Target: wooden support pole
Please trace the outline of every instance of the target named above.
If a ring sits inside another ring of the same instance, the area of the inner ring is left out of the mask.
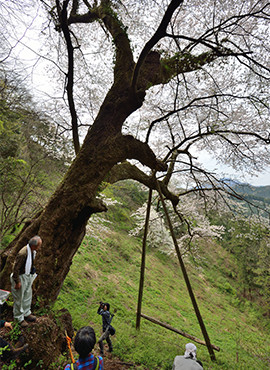
[[[175,328],[174,328],[171,326],[156,319],[141,313],[141,317],[142,317],[150,321],[174,332],[185,337],[190,339],[195,342],[200,344],[206,346],[206,343],[203,341],[189,334]],[[220,347],[216,346],[213,344],[211,344],[211,346],[214,350],[219,351],[220,351]]]
[[[140,279],[139,291],[138,295],[137,312],[136,325],[136,329],[139,330],[140,328],[141,311],[142,301],[144,282],[145,267],[146,249],[146,244],[148,228],[150,216],[151,203],[152,199],[152,190],[150,187],[149,192],[148,199],[146,216],[145,223],[144,234],[142,248],[141,262]]]
[[[210,341],[207,331],[205,326],[198,306],[191,285],[181,254],[177,241],[173,228],[167,209],[158,181],[156,181],[157,187],[159,194],[163,207],[167,220],[172,238],[174,243],[175,248],[179,262],[184,278],[190,297],[202,332],[212,361],[216,361],[215,355],[212,347]]]

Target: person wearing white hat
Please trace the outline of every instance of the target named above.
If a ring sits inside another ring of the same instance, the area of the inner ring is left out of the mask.
[[[196,346],[192,343],[187,343],[186,345],[186,349],[184,355],[185,356],[177,356],[175,357],[172,369],[175,370],[199,370],[203,369],[202,363],[198,360],[197,361],[196,354],[197,349]]]

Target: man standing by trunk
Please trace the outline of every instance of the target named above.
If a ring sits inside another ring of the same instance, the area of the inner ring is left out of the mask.
[[[32,292],[32,285],[37,275],[35,271],[34,262],[35,257],[36,253],[40,248],[42,244],[42,240],[39,236],[35,236],[30,239],[28,244],[20,250],[16,257],[13,269],[13,273],[11,275],[11,290],[13,297],[14,302],[13,307],[13,311],[14,319],[18,321],[22,327],[27,327],[29,322],[36,322],[36,317],[31,314]]]

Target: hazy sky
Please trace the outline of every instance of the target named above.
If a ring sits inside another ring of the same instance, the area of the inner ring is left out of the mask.
[[[257,174],[257,176],[250,176],[250,174],[246,172],[242,173],[238,171],[234,170],[230,167],[225,165],[221,165],[209,154],[205,151],[197,153],[198,159],[203,162],[206,168],[220,175],[219,177],[223,178],[224,177],[233,179],[244,183],[248,183],[255,186],[270,186],[270,168],[267,168],[263,171]]]

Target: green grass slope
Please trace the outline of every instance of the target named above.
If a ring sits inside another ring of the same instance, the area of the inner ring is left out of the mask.
[[[55,306],[56,309],[67,308],[71,313],[75,330],[86,325],[93,325],[98,337],[101,331],[101,317],[96,313],[100,301],[109,302],[111,306],[111,311],[116,313],[112,324],[116,329],[116,334],[112,339],[114,347],[113,354],[126,362],[133,362],[138,369],[171,369],[174,357],[183,354],[185,345],[190,340],[142,318],[140,332],[135,329],[141,258],[141,241],[127,234],[125,227],[121,230],[121,224],[125,224],[125,211],[121,211],[121,223],[116,213],[117,227],[111,221],[106,228],[92,219],[87,235],[74,259]],[[201,244],[201,259],[194,264],[190,259],[185,262],[194,292],[207,330],[212,343],[220,347],[220,352],[215,351],[217,362],[211,362],[206,346],[196,344],[198,357],[203,363],[205,369],[270,369],[270,324],[261,314],[260,307],[245,301],[240,302],[234,284],[234,273],[237,267],[232,257],[213,241]],[[176,258],[167,256],[154,249],[148,249],[147,253],[142,312],[202,340],[204,340],[187,291],[179,265]],[[127,223],[132,222],[128,218]]]

